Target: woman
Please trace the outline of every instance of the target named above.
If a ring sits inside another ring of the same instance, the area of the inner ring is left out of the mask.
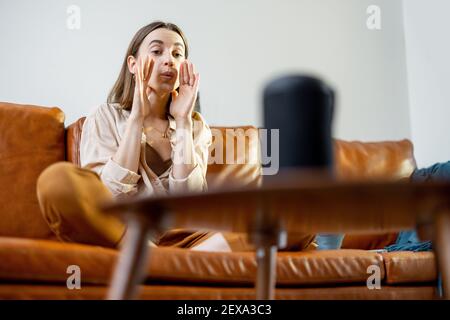
[[[37,192],[42,212],[50,227],[60,240],[114,247],[120,246],[126,227],[122,222],[111,216],[103,214],[98,208],[98,203],[120,197],[159,195],[175,192],[207,190],[206,175],[209,148],[212,138],[211,132],[201,115],[193,110],[196,101],[199,81],[199,75],[188,58],[188,47],[186,39],[181,30],[174,23],[154,22],[140,29],[130,43],[119,76],[108,97],[108,103],[100,106],[85,119],[80,144],[81,169],[68,162],[57,163],[45,169],[38,179]],[[243,234],[231,233],[196,232],[187,230],[172,230],[152,239],[158,246],[173,246],[205,251],[248,251],[253,249]],[[290,238],[288,249],[301,250],[311,245],[314,236],[301,234]]]
[[[199,81],[199,75],[188,58],[188,47],[186,39],[181,30],[174,23],[154,22],[139,30],[130,43],[118,78],[108,97],[108,103],[100,106],[85,119],[80,144],[81,169],[68,162],[57,163],[47,168],[39,177],[37,187],[38,197],[43,214],[50,227],[60,240],[114,247],[119,247],[127,226],[120,221],[99,211],[98,203],[117,197],[142,196],[172,192],[202,191],[207,189],[206,176],[208,149],[212,138],[210,130],[201,115],[193,110],[196,101]],[[173,230],[152,240],[159,244],[203,250],[228,251],[237,244],[235,237],[230,234],[228,243],[220,233]]]

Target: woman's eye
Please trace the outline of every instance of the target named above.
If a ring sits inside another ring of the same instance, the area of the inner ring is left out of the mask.
[[[152,54],[160,54],[160,50],[154,50],[150,52],[154,53]]]
[[[183,55],[179,53],[175,53],[174,55],[178,58],[182,57]]]

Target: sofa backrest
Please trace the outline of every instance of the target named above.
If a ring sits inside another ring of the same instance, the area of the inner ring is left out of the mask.
[[[413,146],[410,140],[405,139],[398,141],[364,142],[354,141],[335,140],[335,153],[336,173],[338,177],[344,180],[398,180],[409,177],[416,167],[416,163],[413,151]]]
[[[343,180],[355,180],[359,179],[374,180],[396,180],[409,177],[416,166],[413,151],[413,146],[410,140],[374,142],[346,141],[336,139],[334,144],[335,150],[335,171],[338,177]],[[223,163],[218,163],[214,161],[208,165],[207,178],[209,188],[213,189],[231,185],[248,186],[259,186],[262,178],[261,173],[259,142],[252,133],[257,132],[257,128],[250,126],[228,127],[217,127],[211,126],[213,137],[213,143],[210,149],[210,158],[223,159]],[[373,235],[346,235],[343,242],[342,248],[367,249],[373,249],[382,248],[396,241],[397,233],[386,233]],[[67,160],[79,165],[79,145],[83,124],[85,119],[84,117],[67,127]],[[233,157],[234,163],[226,162],[227,155],[226,148],[229,143],[232,143]],[[238,152],[239,140],[243,143],[244,152]],[[222,154],[217,158],[217,152],[222,149]],[[253,163],[253,159],[258,159],[257,163]]]
[[[335,171],[338,177],[343,180],[355,180],[359,179],[372,180],[386,179],[393,180],[409,177],[416,166],[413,151],[413,144],[407,139],[396,141],[370,142],[347,141],[335,139]],[[210,158],[216,157],[218,149],[222,150],[222,154],[214,160],[223,159],[222,163],[214,161],[208,165],[207,178],[209,188],[216,188],[231,184],[247,185],[258,185],[261,181],[260,149],[257,135],[258,129],[252,126],[222,127],[211,126],[213,137],[213,142],[210,148]],[[86,117],[82,117],[68,127],[66,137],[66,149],[67,161],[80,165],[79,152],[79,146],[83,124]],[[231,142],[234,163],[227,162],[227,147]],[[243,148],[244,152],[238,152],[240,142],[244,143]],[[258,159],[257,164],[251,159]],[[215,142],[221,140],[220,145]],[[256,132],[256,136],[252,134]]]
[[[414,157],[412,141],[406,139],[398,141],[367,142],[335,140],[335,153],[336,173],[339,178],[343,180],[399,180],[403,178],[409,178],[416,167],[416,162]],[[344,239],[341,248],[370,250],[383,248],[391,244],[395,243],[398,233],[386,233],[382,234],[347,234]]]
[[[64,129],[64,114],[60,109],[5,103],[0,103],[0,221],[0,236],[11,236],[31,238],[53,238],[52,234],[41,214],[36,195],[36,182],[39,175],[46,167],[55,162],[67,160],[79,165],[79,145],[84,117]],[[397,179],[410,176],[415,167],[412,143],[407,140],[370,143],[335,140],[336,172],[342,179]],[[237,150],[239,143],[234,143],[235,164],[212,163],[208,165],[207,179],[210,188],[218,188],[225,184],[258,185],[261,179],[259,163],[239,163],[240,159]],[[259,157],[259,145],[247,132],[256,128],[250,126],[232,127],[212,127],[214,140],[211,149],[211,155],[223,148],[224,158],[226,142],[221,146],[214,145],[215,139],[222,135],[224,141],[244,138],[245,144],[244,160]],[[367,249],[396,239],[393,234],[374,237],[370,236],[356,236],[346,237],[344,247]]]
[[[6,103],[0,103],[0,232],[0,236],[9,236],[31,238],[52,238],[53,234],[41,214],[36,194],[36,182],[39,175],[46,167],[53,163],[65,160],[65,140],[64,113],[58,108],[52,108]]]

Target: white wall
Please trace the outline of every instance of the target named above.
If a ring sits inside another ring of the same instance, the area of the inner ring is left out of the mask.
[[[415,154],[419,166],[427,166],[439,162],[450,160],[450,131],[449,126],[450,114],[450,39],[448,35],[450,30],[448,15],[450,11],[450,2],[446,0],[409,0],[404,1],[406,44],[410,105],[412,136],[415,147]]]
[[[190,42],[193,62],[197,65],[202,77],[200,89],[203,113],[210,124],[222,125],[247,124],[262,125],[261,104],[260,98],[263,86],[270,79],[285,72],[311,72],[321,76],[337,89],[338,95],[335,135],[340,138],[369,140],[398,139],[410,136],[401,0],[283,0],[279,1],[243,0],[214,1],[210,0],[180,1],[117,0],[113,1],[63,0],[0,0],[0,100],[43,105],[57,105],[65,111],[68,124],[89,112],[95,106],[105,101],[108,92],[117,77],[126,48],[136,30],[156,18],[175,22],[183,28]],[[366,8],[373,3],[382,8],[382,31],[371,31],[366,28]],[[66,29],[66,9],[71,3],[81,7],[81,30]]]

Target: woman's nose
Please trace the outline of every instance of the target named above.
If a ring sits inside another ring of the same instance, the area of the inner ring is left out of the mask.
[[[174,57],[172,55],[168,54],[167,53],[164,57],[164,64],[165,66],[169,66],[173,67],[174,63]]]

